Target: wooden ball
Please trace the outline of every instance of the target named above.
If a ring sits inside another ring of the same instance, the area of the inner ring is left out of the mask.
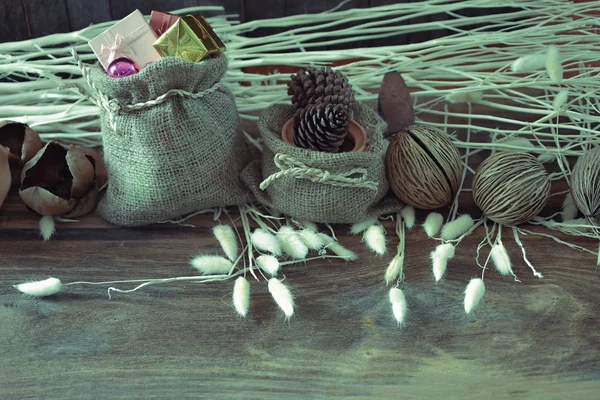
[[[600,147],[595,147],[579,157],[571,173],[571,193],[576,207],[587,217],[594,218],[600,216]]]
[[[487,218],[502,225],[513,226],[526,222],[538,215],[546,204],[550,194],[550,178],[542,163],[529,153],[515,152],[499,152],[489,157],[479,166],[473,179],[473,196],[476,204]]]
[[[413,207],[426,210],[436,209],[447,205],[453,200],[459,189],[462,171],[462,164],[458,150],[445,133],[435,128],[421,125],[411,125],[406,130],[398,132],[391,140],[386,157],[386,170],[388,181],[393,192],[400,200]]]

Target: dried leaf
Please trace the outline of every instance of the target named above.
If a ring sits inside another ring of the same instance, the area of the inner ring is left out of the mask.
[[[99,191],[98,190],[98,185],[94,184],[87,194],[80,199],[75,206],[69,213],[65,214],[61,214],[62,217],[67,218],[77,218],[88,214],[92,212],[95,208],[97,204]]]
[[[95,163],[94,158],[75,148],[67,149],[55,142],[50,142],[33,158],[26,164],[23,170],[21,187],[19,193],[26,205],[42,215],[49,216],[63,216],[67,218],[73,218],[85,215],[92,211],[95,207],[98,196],[98,189],[95,178]]]
[[[2,121],[0,124],[0,145],[5,146],[10,150],[8,156],[12,177],[12,186],[18,186],[20,182],[21,173],[23,165],[37,154],[43,146],[41,141],[39,135],[28,126],[24,124],[10,121]]]
[[[35,157],[25,164],[22,175],[21,191],[33,187],[39,187],[45,189],[57,196],[67,200],[71,199],[71,191],[73,182],[73,178],[66,160],[67,150],[61,145],[55,142],[49,142]]]
[[[0,124],[0,145],[4,146],[8,148],[10,152],[20,159],[23,147],[24,140],[26,128],[27,126],[23,124],[19,123],[15,123],[10,121],[2,121]]]
[[[65,159],[72,177],[71,197],[79,199],[86,195],[95,183],[95,171],[93,158],[87,155],[83,152],[75,148],[72,148],[67,151]]]
[[[11,186],[11,174],[8,157],[9,153],[9,149],[3,146],[0,146],[0,207],[2,206],[3,202],[7,196]]]
[[[98,184],[98,186],[102,186],[108,179],[104,161],[103,156],[100,151],[90,147],[80,147],[77,149],[83,152],[89,156],[93,157],[95,165],[96,180]]]
[[[73,210],[77,203],[76,199],[67,200],[60,197],[43,188],[35,186],[19,191],[19,195],[26,205],[33,210],[43,216],[52,216],[63,215]]]
[[[414,121],[414,112],[409,91],[400,73],[393,71],[385,74],[379,91],[378,102],[378,112],[388,125],[387,136],[390,136],[410,126]]]

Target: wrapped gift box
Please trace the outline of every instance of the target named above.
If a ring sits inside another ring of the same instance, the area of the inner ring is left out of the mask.
[[[150,26],[158,37],[162,36],[181,16],[166,13],[153,10],[151,13],[150,21],[149,22]]]
[[[111,61],[118,57],[126,56],[134,60],[140,69],[144,68],[148,63],[160,60],[162,57],[153,46],[157,36],[149,25],[140,11],[138,9],[95,38],[89,41],[89,44],[106,71]]]
[[[192,15],[202,26],[206,31],[208,34],[214,41],[218,47],[220,52],[222,52],[226,50],[226,46],[224,44],[212,28],[212,27],[206,20],[203,16],[198,14],[199,15]]]
[[[169,56],[178,57],[193,62],[197,62],[209,56],[225,50],[225,46],[212,29],[206,20],[201,15],[188,15],[179,19],[154,43],[154,47],[165,57]]]

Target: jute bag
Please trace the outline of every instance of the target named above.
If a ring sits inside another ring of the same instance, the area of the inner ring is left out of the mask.
[[[136,74],[122,78],[112,78],[99,66],[87,67],[79,63],[85,78],[92,89],[90,93],[101,109],[104,155],[109,180],[106,194],[98,205],[99,214],[112,223],[124,226],[138,226],[171,219],[210,207],[241,204],[251,200],[251,196],[239,179],[239,174],[250,160],[246,142],[239,127],[239,119],[233,95],[221,82],[227,68],[227,60],[224,54],[196,63],[170,57],[151,64]]]
[[[400,210],[400,202],[387,195],[389,187],[385,172],[385,155],[388,141],[384,138],[386,124],[375,112],[365,105],[357,104],[353,109],[353,118],[367,131],[368,141],[367,149],[362,152],[329,153],[299,148],[285,143],[281,138],[281,131],[284,124],[294,113],[292,106],[282,105],[274,105],[265,110],[259,119],[258,128],[265,145],[261,160],[253,161],[243,172],[243,178],[260,203],[296,219],[327,223],[354,223]]]

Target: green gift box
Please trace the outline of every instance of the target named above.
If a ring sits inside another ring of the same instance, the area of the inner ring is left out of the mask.
[[[179,19],[157,40],[153,44],[154,48],[164,57],[178,57],[193,62],[197,62],[211,55],[216,54],[225,50],[225,46],[204,18],[199,15],[188,15]]]

